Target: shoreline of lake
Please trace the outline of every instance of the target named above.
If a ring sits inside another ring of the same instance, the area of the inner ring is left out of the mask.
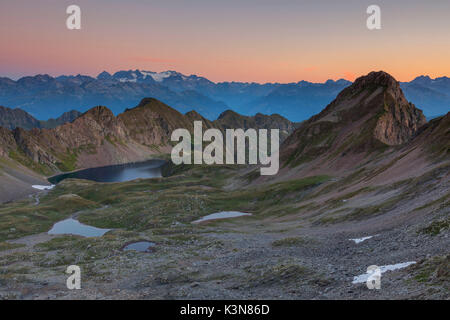
[[[52,176],[47,178],[48,183],[55,185],[66,179],[72,178],[79,179],[84,179],[104,183],[122,182],[129,181],[141,178],[141,179],[162,177],[162,168],[167,161],[162,159],[150,159],[142,162],[132,162],[120,164],[80,169],[75,171],[67,172]],[[125,175],[121,179],[119,174]],[[137,171],[141,171],[141,174],[138,174]],[[129,176],[125,176],[127,171]],[[151,169],[155,172],[150,173]],[[146,169],[149,172],[145,172]]]

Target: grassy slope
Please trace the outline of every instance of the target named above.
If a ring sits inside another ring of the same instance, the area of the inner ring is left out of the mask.
[[[430,188],[424,181],[431,181],[449,167],[440,168],[423,177],[402,181],[389,186],[360,188],[352,191],[346,191],[347,187],[352,185],[366,174],[354,175],[337,181],[329,176],[315,176],[236,190],[228,190],[224,187],[235,178],[237,166],[198,166],[182,168],[175,176],[164,178],[142,180],[120,183],[99,183],[81,180],[66,180],[59,184],[56,188],[40,198],[40,203],[36,206],[33,198],[0,206],[0,240],[13,239],[26,235],[48,231],[53,223],[76,213],[81,221],[97,227],[112,228],[139,231],[151,229],[155,231],[167,228],[176,222],[188,225],[199,217],[219,211],[229,210],[250,212],[254,215],[243,219],[274,218],[291,214],[314,213],[314,223],[336,223],[351,220],[358,220],[385,213],[415,196],[415,192],[421,188]],[[379,202],[357,207],[347,206],[344,201],[355,199],[361,196],[369,196],[398,189],[396,194]],[[425,204],[415,210],[420,210],[437,205],[448,205],[448,195]],[[337,190],[342,190],[339,194],[316,203],[316,198],[333,193]]]
[[[24,200],[0,206],[0,240],[12,239],[31,234],[48,231],[53,223],[77,212],[81,221],[98,227],[119,228],[130,230],[139,230],[167,228],[175,221],[188,224],[199,217],[218,211],[227,210],[236,210],[252,212],[255,217],[266,214],[269,207],[272,214],[282,211],[289,203],[294,204],[296,195],[309,193],[316,187],[327,180],[326,176],[309,177],[245,190],[228,191],[223,188],[228,178],[232,177],[237,168],[233,166],[200,166],[188,170],[177,176],[160,179],[137,180],[129,182],[105,184],[79,180],[66,180],[40,199],[40,203],[36,206],[34,200]]]
[[[438,172],[429,177],[404,181],[385,188],[364,188],[346,193],[346,187],[350,186],[365,174],[355,175],[337,181],[334,177],[316,176],[231,191],[227,190],[230,182],[236,179],[237,166],[196,166],[179,168],[176,175],[165,178],[147,179],[121,183],[98,183],[82,180],[65,180],[52,190],[41,194],[39,205],[32,198],[0,206],[0,251],[13,250],[8,255],[0,255],[0,283],[9,283],[11,276],[20,280],[26,276],[35,279],[36,272],[41,272],[43,267],[50,272],[63,273],[66,266],[75,263],[81,265],[87,280],[106,281],[112,277],[108,268],[96,267],[99,262],[117,264],[114,256],[122,257],[120,249],[130,241],[147,240],[162,244],[158,257],[165,257],[163,247],[184,248],[186,254],[194,258],[199,246],[215,247],[223,244],[203,241],[204,233],[211,229],[190,223],[204,215],[223,210],[249,211],[254,215],[228,220],[226,224],[239,225],[246,222],[270,224],[273,219],[282,219],[297,226],[309,223],[311,218],[317,223],[338,223],[350,220],[357,220],[384,213],[413,196],[415,191],[429,187],[421,184],[425,178],[432,179]],[[31,249],[23,251],[20,244],[14,244],[5,241],[48,231],[54,223],[75,214],[81,222],[94,226],[116,229],[99,238],[84,238],[76,236],[60,236],[36,245]],[[295,261],[291,264],[284,261],[281,265],[261,266],[262,277],[246,278],[244,282],[250,287],[262,285],[287,277],[296,281],[305,281],[313,276],[301,264]],[[377,204],[380,210],[370,210],[375,204],[362,208],[343,208],[343,199],[351,201],[359,197],[378,193],[391,189],[398,189],[404,192]],[[171,273],[172,268],[170,259],[160,266],[167,274],[155,280],[167,283],[189,282],[191,278],[200,279],[208,275]],[[305,238],[286,238],[272,243],[273,248],[289,248],[313,242]],[[421,265],[416,274],[417,281],[428,281],[435,266]],[[448,197],[427,204],[426,210],[432,210],[449,204]],[[420,231],[431,235],[445,228],[445,222]],[[322,196],[330,194],[338,188],[342,189],[341,196],[332,196],[325,202],[317,200]],[[439,281],[445,281],[449,275],[440,275]],[[221,222],[211,222],[208,226],[215,226]]]

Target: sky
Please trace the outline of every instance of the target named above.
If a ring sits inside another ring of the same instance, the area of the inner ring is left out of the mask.
[[[154,71],[175,70],[188,75],[193,74],[206,77],[212,81],[277,82],[284,83],[305,80],[316,82],[344,78],[350,80],[374,70],[385,70],[401,81],[409,81],[420,75],[435,77],[450,75],[450,0],[421,1],[413,0],[382,1],[378,0],[308,0],[134,0],[0,0],[0,76],[16,79],[25,75],[48,74],[55,76],[65,74],[84,74],[94,76],[104,70],[111,73],[121,70],[136,69]],[[74,3],[81,8],[81,30],[69,30],[66,26],[66,8]],[[368,30],[366,26],[367,6],[377,4],[381,9],[381,30]]]

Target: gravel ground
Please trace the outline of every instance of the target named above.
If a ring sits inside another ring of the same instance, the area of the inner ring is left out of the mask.
[[[375,223],[376,229],[369,231],[370,219],[360,229],[356,223],[316,227],[294,222],[281,222],[269,224],[260,221],[240,223],[240,218],[200,225],[194,229],[195,238],[172,245],[159,244],[153,253],[124,252],[119,251],[107,258],[99,259],[87,265],[91,273],[96,275],[82,281],[82,290],[69,290],[65,287],[66,275],[63,267],[47,268],[34,264],[32,274],[3,281],[0,291],[1,298],[38,299],[387,299],[422,298],[448,299],[448,278],[437,285],[419,282],[415,278],[419,265],[433,258],[448,255],[450,240],[448,229],[434,236],[419,232],[420,228],[434,219],[433,215],[419,215],[407,223],[382,229]],[[364,273],[369,265],[388,265],[412,261],[420,263],[400,270],[390,271],[382,274],[380,290],[369,290],[365,284],[352,284],[353,277]],[[12,241],[26,246],[1,252],[0,257],[21,253],[38,254],[34,246],[58,237],[40,234]],[[7,266],[16,270],[32,266],[27,262],[18,261]],[[357,244],[349,239],[371,236],[373,237]],[[56,255],[54,251],[44,252],[47,260]]]

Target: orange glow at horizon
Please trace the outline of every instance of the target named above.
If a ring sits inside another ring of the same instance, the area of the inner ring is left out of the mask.
[[[202,0],[192,0],[189,5],[179,0],[144,3],[135,0],[124,2],[101,0],[93,1],[81,0],[77,1],[82,10],[82,30],[70,31],[65,28],[65,9],[68,4],[64,1],[43,0],[38,2],[4,0],[0,6],[0,39],[2,46],[0,53],[0,75],[14,78],[41,73],[53,75],[70,74],[84,74],[94,76],[105,70],[111,73],[121,70],[137,69],[155,71],[175,70],[188,75],[193,74],[206,77],[212,81],[275,82],[285,83],[303,80],[318,82],[342,78],[352,80],[371,71],[385,70],[400,81],[409,81],[420,75],[428,75],[433,78],[450,75],[450,22],[446,16],[450,9],[450,2],[438,1],[431,6],[424,1],[379,1],[382,9],[382,30],[370,31],[365,27],[366,9],[370,1],[324,1],[319,4],[312,1],[264,0],[251,0],[215,2]]]

